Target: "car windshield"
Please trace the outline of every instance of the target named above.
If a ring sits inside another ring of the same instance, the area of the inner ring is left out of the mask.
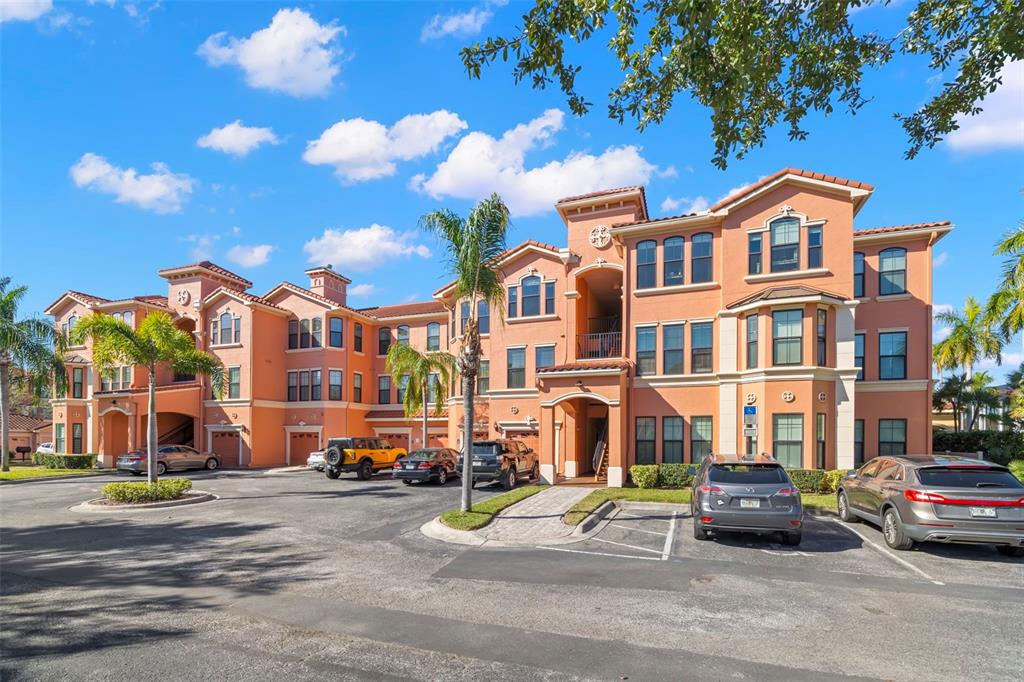
[[[1023,484],[1007,471],[1003,470],[978,467],[979,468],[927,468],[919,470],[918,476],[922,484],[930,487],[953,488],[980,488],[989,487],[1012,488],[1024,488]]]
[[[774,465],[730,465],[716,464],[711,467],[709,474],[709,480],[716,483],[756,484],[765,483],[786,483],[787,479],[781,467]]]
[[[342,449],[353,449],[353,444],[352,439],[348,438],[337,438],[329,440],[329,446],[336,446]]]
[[[407,458],[411,459],[424,460],[428,460],[432,459],[437,456],[438,452],[437,451],[423,450],[418,450],[409,454]]]
[[[472,447],[472,454],[495,454],[500,450],[500,446],[495,443],[474,443]]]

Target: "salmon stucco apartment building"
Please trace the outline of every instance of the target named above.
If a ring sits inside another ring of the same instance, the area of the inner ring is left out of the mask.
[[[565,198],[555,206],[567,232],[564,248],[529,240],[507,251],[498,262],[507,288],[505,311],[488,310],[484,303],[454,299],[452,285],[440,288],[429,302],[359,309],[347,305],[347,279],[327,266],[308,270],[306,287],[284,282],[260,296],[248,292],[252,282],[209,262],[161,270],[169,293],[114,301],[69,290],[46,310],[65,329],[92,311],[118,315],[132,324],[153,310],[168,311],[229,369],[229,390],[217,400],[204,378],[161,373],[158,392],[160,442],[189,442],[220,454],[226,465],[263,466],[300,463],[330,435],[380,435],[403,447],[421,447],[418,419],[404,419],[400,404],[403,385],[386,374],[383,357],[392,342],[457,353],[460,329],[474,304],[480,315],[484,357],[475,406],[477,437],[519,437],[540,452],[542,477],[551,482],[592,477],[621,486],[632,463],[695,462],[707,453],[771,452],[789,467],[849,468],[876,454],[931,451],[931,247],[953,228],[947,221],[858,229],[854,219],[874,189],[866,183],[795,169],[784,169],[698,213],[664,218],[650,217],[643,187],[630,187]],[[143,445],[146,432],[145,375],[127,366],[111,377],[95,376],[87,347],[80,347],[69,360],[69,395],[54,402],[54,439],[58,450],[100,452],[106,465],[120,452]],[[461,444],[461,398],[453,394],[445,415],[430,419],[430,444]]]

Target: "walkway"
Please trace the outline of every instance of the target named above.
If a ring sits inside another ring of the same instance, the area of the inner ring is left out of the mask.
[[[555,486],[522,501],[499,513],[490,524],[476,532],[487,541],[515,544],[541,544],[569,536],[577,528],[563,523],[561,519],[565,512],[595,489],[586,487],[563,487]]]

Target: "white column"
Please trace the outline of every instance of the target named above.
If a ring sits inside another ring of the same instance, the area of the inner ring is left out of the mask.
[[[738,386],[735,381],[722,381],[719,386],[718,437],[718,444],[714,451],[720,454],[737,455],[738,412],[737,405]],[[737,340],[738,318],[732,315],[719,317],[719,352],[718,365],[719,373],[734,373],[738,370],[737,349]]]
[[[848,376],[837,378],[835,384],[836,408],[836,426],[835,430],[836,448],[836,465],[838,469],[852,469],[854,465],[855,380],[855,374],[851,374],[855,367],[855,310],[853,305],[836,307],[836,368]]]

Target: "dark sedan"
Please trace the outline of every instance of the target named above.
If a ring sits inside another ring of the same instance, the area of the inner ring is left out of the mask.
[[[457,477],[459,473],[456,465],[458,454],[455,450],[448,448],[429,448],[413,451],[407,456],[397,461],[393,467],[393,478],[401,480],[407,485],[415,481],[423,482],[436,481],[443,486],[450,477]]]

